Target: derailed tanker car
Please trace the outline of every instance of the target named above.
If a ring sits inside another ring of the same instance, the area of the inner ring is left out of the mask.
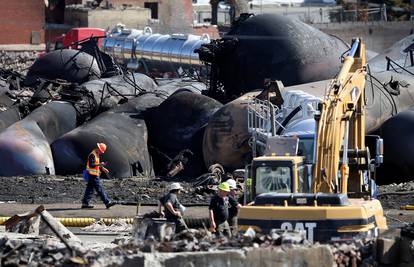
[[[395,173],[391,176],[384,174],[386,169],[390,173],[394,171],[412,173],[411,160],[414,156],[414,150],[405,144],[411,143],[411,139],[413,126],[411,117],[413,113],[407,110],[414,106],[414,77],[389,71],[367,75],[366,88],[366,134],[379,133],[384,139],[384,147],[385,161],[377,176],[379,183],[387,183],[391,177],[395,177]],[[259,95],[260,92],[251,92],[225,105],[210,118],[203,140],[203,152],[206,165],[219,162],[228,170],[242,168],[251,160],[252,150],[249,144],[251,135],[248,131],[247,122],[247,99]],[[295,131],[299,128],[301,132],[313,134],[315,126],[313,116],[303,116],[307,111],[311,113],[316,110],[316,105],[308,106],[317,99],[322,99],[329,80],[316,82],[287,87],[281,91],[285,101],[280,112],[284,115],[280,119],[277,133],[283,134]],[[302,111],[291,117],[284,127],[287,129],[280,129],[285,119],[295,112],[295,108],[302,105]],[[395,129],[399,129],[399,134],[397,138]],[[389,84],[392,76],[394,82]]]
[[[153,169],[147,146],[148,135],[144,118],[146,110],[158,106],[164,99],[158,96],[154,93],[145,93],[109,111],[103,113],[89,122],[62,136],[52,144],[52,149],[57,173],[64,175],[81,173],[84,168],[88,154],[96,147],[96,143],[103,142],[107,144],[108,150],[103,156],[102,160],[109,162],[108,168],[112,177],[129,177],[139,175],[143,175],[147,177],[153,175]]]
[[[51,92],[58,88],[67,87],[67,82],[55,82],[56,79],[66,79],[77,82],[83,82],[100,77],[100,72],[93,57],[79,51],[60,51],[60,54],[53,53],[49,56],[38,59],[30,68],[27,76],[12,72],[2,70],[2,78],[8,75],[8,87],[1,97],[4,110],[0,114],[0,146],[2,166],[0,172],[2,176],[45,174],[55,174],[52,155],[49,144],[61,135],[75,128],[78,122],[78,113],[73,104],[65,101],[51,101],[65,98],[58,97],[58,91]],[[16,80],[9,80],[13,75]]]
[[[115,28],[110,35],[105,38],[102,48],[104,52],[110,55],[120,64],[130,70],[148,74],[155,77],[179,77],[187,75],[192,75],[196,72],[199,75],[207,76],[208,72],[206,67],[199,59],[198,54],[193,52],[203,44],[209,43],[211,38],[206,34],[201,36],[188,34],[162,34],[152,33],[151,28],[147,27],[143,30],[131,29],[126,28]]]
[[[61,49],[50,52],[35,61],[35,62],[30,68],[27,74],[26,84],[30,85],[35,82],[37,78],[41,78],[51,80],[59,79],[80,84],[95,79],[99,79],[101,76],[101,71],[95,58],[87,53],[78,50],[66,49]]]
[[[392,70],[409,75],[411,72],[411,76],[414,72],[414,33],[397,42],[387,49],[382,53],[376,56],[368,61],[371,72],[380,72],[385,71]]]
[[[32,84],[39,85],[27,104],[37,106],[54,99],[68,100],[61,112],[55,111],[56,101],[43,105],[36,109],[23,120],[10,126],[14,119],[18,119],[18,114],[11,113],[10,118],[2,115],[4,127],[9,127],[0,134],[0,149],[3,153],[3,162],[8,162],[8,166],[2,169],[1,175],[7,176],[19,174],[23,175],[44,174],[55,174],[55,168],[50,148],[50,144],[62,135],[68,132],[86,120],[92,118],[101,112],[109,109],[136,96],[145,91],[153,91],[156,87],[154,81],[145,75],[139,74],[117,76],[88,82],[89,76],[84,71],[81,76],[71,75],[74,80],[81,81],[86,79],[86,83],[80,86],[62,81],[62,88],[54,79],[61,77],[62,73],[57,71],[53,77],[53,72],[45,74],[39,71],[27,78]],[[0,115],[17,110],[19,108],[13,108],[1,113]],[[73,58],[67,57],[67,64],[71,66]],[[90,58],[89,54],[82,54],[86,59]],[[8,140],[10,136],[17,136],[17,138]],[[64,111],[70,107],[73,112]]]
[[[82,84],[82,85],[87,91],[92,93],[94,99],[97,104],[96,110],[96,114],[109,110],[119,104],[126,102],[130,99],[136,97],[141,93],[154,91],[157,87],[152,78],[140,73],[134,73],[130,74],[118,75],[112,77],[89,81]]]
[[[54,159],[57,173],[63,175],[80,173],[84,167],[87,156],[96,144],[98,142],[103,142],[108,145],[108,149],[102,159],[109,162],[110,176],[119,178],[140,175],[148,177],[154,175],[153,166],[146,143],[153,144],[149,138],[147,130],[153,122],[154,117],[160,119],[158,116],[153,117],[153,114],[159,114],[165,117],[165,113],[157,113],[158,106],[166,100],[172,94],[182,88],[189,88],[198,94],[204,87],[197,83],[178,80],[170,80],[166,85],[156,88],[155,84],[152,86],[148,87],[136,97],[103,113],[90,121],[70,132],[64,135],[52,144],[52,151],[56,157]],[[164,126],[160,132],[156,132],[151,136],[158,135],[166,139],[160,143],[164,144],[171,139],[161,132],[168,132],[180,131],[180,127],[172,128],[167,127],[174,122],[170,122]],[[167,112],[181,114],[180,110],[185,108],[175,106],[173,110]],[[155,161],[160,154],[152,153],[153,160]],[[163,164],[161,168],[166,167]]]
[[[0,163],[1,161],[0,176],[30,175],[37,174],[55,174],[52,154],[50,148],[50,144],[60,136],[76,127],[77,115],[75,108],[69,103],[61,101],[53,101],[38,108],[22,120],[13,124],[0,133]]]
[[[185,166],[179,176],[196,177],[206,172],[202,151],[202,141],[205,128],[209,119],[222,105],[222,104],[215,100],[201,94],[193,89],[181,89],[173,94],[151,113],[148,120],[150,139],[150,143],[153,148],[154,163],[158,174],[163,175],[167,174],[166,165],[179,154],[187,151],[189,155],[182,155],[186,159],[180,159]]]
[[[211,66],[210,85],[210,96],[228,102],[254,89],[261,88],[265,79],[281,80],[287,86],[333,78],[339,70],[341,63],[339,58],[348,48],[346,43],[335,37],[326,34],[302,22],[278,15],[266,14],[255,16],[243,14],[222,39],[213,41],[197,50],[201,60]]]
[[[81,85],[94,96],[93,97],[97,104],[94,110],[96,114],[102,113],[88,122],[61,137],[52,144],[56,173],[63,175],[81,173],[87,156],[95,145],[99,142],[104,142],[111,147],[105,155],[105,159],[112,163],[111,174],[115,177],[126,177],[140,174],[151,175],[153,172],[147,149],[147,130],[142,114],[147,108],[157,106],[160,100],[149,98],[147,94],[155,92],[157,87],[153,80],[144,74],[135,73],[130,75],[117,76],[88,82]]]
[[[369,61],[370,69],[373,73],[373,76],[379,78],[383,83],[383,90],[389,93],[388,97],[384,99],[384,104],[388,104],[388,114],[387,119],[376,132],[384,139],[384,163],[379,167],[378,174],[378,184],[387,184],[393,182],[397,183],[410,181],[414,176],[414,149],[412,139],[414,135],[414,115],[413,111],[414,105],[414,93],[413,89],[414,83],[414,35],[409,35],[393,45],[383,53]],[[408,94],[403,92],[409,90]]]
[[[75,120],[79,124],[91,118],[118,105],[126,102],[130,99],[147,92],[152,92],[156,87],[152,79],[142,74],[126,75],[119,75],[102,79],[98,77],[107,77],[118,73],[116,66],[107,65],[100,58],[105,55],[96,56],[99,52],[86,45],[82,45],[86,52],[75,50],[63,49],[54,51],[37,60],[28,73],[26,84],[34,86],[44,81],[49,82],[56,79],[62,80],[72,83],[81,84],[82,89],[74,93],[69,90],[62,92],[70,101],[82,115]],[[178,36],[166,38],[160,35],[153,35],[152,40],[163,39],[164,43],[159,41],[155,43],[149,41],[141,42],[147,44],[147,48],[153,48],[153,44],[161,45],[165,57],[178,55],[170,53],[180,47],[182,63],[186,60],[187,66],[192,64],[193,52],[189,47],[197,47],[202,44],[193,36],[183,38]],[[96,128],[92,127],[88,130],[99,132],[99,123],[109,122],[103,117],[114,119],[119,118],[118,123],[112,129],[114,133],[122,129],[122,121],[126,125],[130,125],[129,129],[134,128],[137,132],[136,134],[142,136],[144,142],[138,143],[142,139],[138,138],[136,149],[138,154],[141,146],[146,145],[146,129],[144,121],[136,121],[132,123],[124,116],[119,116],[119,111],[112,114],[104,114],[99,118]],[[128,164],[135,164],[135,169],[125,171],[126,168],[122,166],[114,169],[114,176],[122,177],[134,175],[138,172],[148,174],[152,172],[152,166],[149,162],[148,151],[142,151],[143,158],[137,159],[137,155],[132,155],[133,160],[127,160]],[[7,113],[3,112],[3,128],[9,126],[20,118],[19,113],[11,109]],[[71,161],[65,165],[58,162],[58,173],[68,173],[67,166],[71,166]],[[48,152],[43,155],[47,159],[49,172],[54,173],[54,168],[50,162],[50,153]],[[148,59],[145,55],[142,59],[155,62],[155,58]],[[110,138],[122,133],[109,134]],[[40,171],[29,172],[25,174],[36,174]],[[163,66],[171,66],[172,60]],[[46,98],[43,91],[37,93]],[[113,157],[121,159],[118,154]],[[157,61],[161,66],[163,61]],[[139,129],[135,129],[133,125],[138,126]],[[185,48],[187,52],[184,52],[181,48]],[[156,100],[154,105],[160,104]],[[116,166],[117,160],[113,160]],[[174,90],[179,89],[176,85]],[[74,160],[76,166],[78,161]],[[197,62],[197,66],[202,65]],[[130,140],[125,136],[125,140]],[[196,85],[194,89],[198,90]],[[38,154],[39,158],[43,156]]]

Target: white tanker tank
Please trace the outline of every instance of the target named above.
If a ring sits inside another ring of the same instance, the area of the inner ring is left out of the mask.
[[[180,74],[182,70],[192,73],[196,70],[206,74],[206,67],[199,59],[199,55],[193,51],[203,44],[209,43],[210,39],[209,35],[205,34],[201,36],[188,34],[162,34],[152,33],[151,28],[147,27],[143,30],[131,29],[126,29],[117,27],[104,39],[103,48],[104,51],[114,57],[117,62],[125,66],[129,69],[153,74],[172,73]]]

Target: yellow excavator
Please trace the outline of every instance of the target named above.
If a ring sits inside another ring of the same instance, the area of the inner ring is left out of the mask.
[[[382,158],[382,140],[377,137],[373,151],[377,160],[371,158],[370,150],[365,143],[365,98],[364,94],[366,70],[365,44],[359,39],[354,39],[337,78],[333,79],[324,100],[318,106],[314,139],[314,150],[311,168],[306,168],[306,159],[302,156],[295,154],[294,149],[288,152],[283,149],[268,149],[264,155],[253,159],[246,176],[246,184],[251,183],[250,197],[253,201],[241,207],[239,215],[239,230],[246,230],[250,227],[260,232],[268,232],[272,229],[293,230],[305,230],[309,241],[325,242],[376,236],[381,229],[386,229],[387,225],[380,202],[373,198],[371,182],[373,179],[372,175]],[[307,174],[306,170],[312,170],[312,174]]]

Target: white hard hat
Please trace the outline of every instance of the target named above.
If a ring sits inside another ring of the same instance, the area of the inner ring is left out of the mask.
[[[169,188],[170,192],[172,190],[182,189],[183,187],[179,184],[181,183],[176,182],[174,184],[173,182],[170,186],[170,190]]]
[[[230,187],[230,189],[237,189],[237,185],[235,180],[234,179],[230,179],[226,181],[229,185]]]

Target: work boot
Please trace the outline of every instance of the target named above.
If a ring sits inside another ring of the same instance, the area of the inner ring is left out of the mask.
[[[95,207],[93,205],[87,204],[82,204],[81,208],[84,209],[92,209]]]
[[[108,202],[106,205],[105,203],[106,209],[111,209],[109,208],[117,204],[116,202],[112,201]]]

